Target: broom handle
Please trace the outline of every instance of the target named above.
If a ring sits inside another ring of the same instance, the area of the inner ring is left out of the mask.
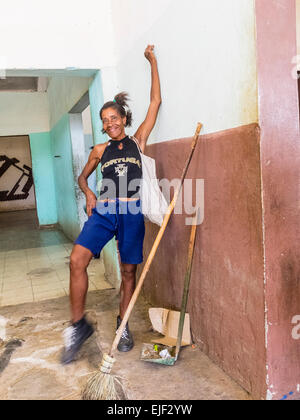
[[[178,336],[177,340],[175,356],[176,360],[177,360],[182,342],[183,330],[184,326],[186,309],[187,305],[191,275],[193,258],[194,254],[197,224],[199,208],[194,215],[193,224],[191,230],[190,238],[189,242],[188,259],[185,277],[184,284],[184,290],[182,298],[181,310],[180,317],[178,332]]]
[[[173,199],[169,206],[163,221],[163,223],[158,233],[154,243],[144,267],[142,272],[140,278],[130,302],[128,306],[123,319],[114,339],[109,355],[112,357],[118,345],[131,313],[142,288],[145,278],[150,268],[152,262],[168,223],[175,206],[184,181],[186,175],[195,150],[198,140],[200,132],[202,128],[202,124],[199,122],[197,127],[192,144],[190,154],[183,171],[180,184],[174,195]]]

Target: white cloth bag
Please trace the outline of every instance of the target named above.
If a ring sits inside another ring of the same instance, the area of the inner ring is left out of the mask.
[[[140,196],[141,200],[142,212],[146,220],[162,226],[163,220],[168,208],[168,204],[165,198],[160,189],[157,178],[156,173],[156,164],[154,159],[142,153],[140,146],[137,140],[133,137],[131,137],[136,143],[140,153],[142,165],[142,177],[140,189]]]

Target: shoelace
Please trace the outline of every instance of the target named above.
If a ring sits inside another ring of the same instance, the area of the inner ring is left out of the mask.
[[[125,330],[123,332],[121,337],[127,339],[129,339],[129,335],[126,327]]]
[[[123,332],[121,336],[121,338],[125,338],[127,341],[129,338],[129,332],[127,328],[129,327],[126,327]],[[116,335],[118,330],[117,328]]]
[[[71,326],[64,330],[63,335],[66,349],[68,349],[72,347],[73,346],[75,342],[76,330],[73,326]]]

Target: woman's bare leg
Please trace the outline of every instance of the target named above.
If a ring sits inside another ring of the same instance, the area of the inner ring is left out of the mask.
[[[121,265],[121,269],[122,281],[120,289],[121,294],[120,307],[120,316],[122,320],[125,314],[125,313],[133,294],[135,290],[136,276],[137,265],[130,264],[126,264],[122,263]]]
[[[70,297],[71,311],[72,323],[76,322],[83,318],[84,314],[85,306],[86,295],[88,290],[88,281],[87,268],[93,256],[92,252],[85,248],[80,245],[75,245],[73,248],[70,259]]]

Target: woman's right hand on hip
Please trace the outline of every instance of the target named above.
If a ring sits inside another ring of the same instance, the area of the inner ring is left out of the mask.
[[[92,215],[92,211],[95,207],[96,208],[97,199],[95,195],[92,191],[88,191],[86,194],[86,209],[88,217],[89,217]]]

